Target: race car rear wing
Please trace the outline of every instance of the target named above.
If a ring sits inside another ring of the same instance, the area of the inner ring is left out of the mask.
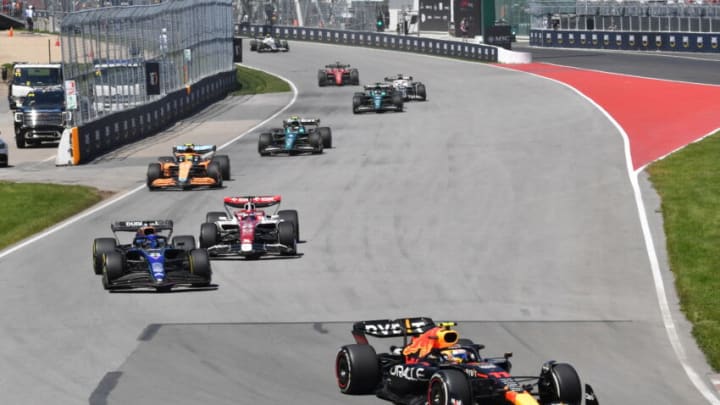
[[[352,334],[358,344],[368,344],[367,335],[380,338],[401,337],[405,339],[409,336],[417,336],[437,326],[431,318],[425,317],[411,317],[392,320],[390,319],[382,319],[356,322],[353,326]]]
[[[178,145],[173,147],[173,153],[187,153],[192,147],[192,152],[200,154],[204,154],[216,151],[216,145]]]
[[[364,85],[364,89],[367,90],[371,90],[376,88],[387,89],[392,89],[392,85],[388,83],[383,83],[377,82],[379,83]]]
[[[132,220],[130,221],[117,221],[111,224],[111,230],[114,232],[135,232],[139,229],[145,227],[152,227],[159,231],[163,231],[167,230],[172,231],[173,229],[173,220]]]
[[[262,208],[269,207],[280,204],[282,199],[280,195],[275,195],[271,196],[248,196],[226,197],[224,199],[224,205],[234,208],[244,208],[245,204],[250,202],[255,204],[256,208]]]
[[[338,62],[339,63],[325,65],[326,68],[342,68],[346,69],[350,67],[350,64],[342,64]]]
[[[385,81],[389,81],[391,82],[395,80],[408,80],[412,81],[413,79],[413,77],[408,75],[398,74],[399,75],[389,76],[385,77],[384,79]]]
[[[319,125],[321,119],[317,118],[302,118],[298,120],[301,125]],[[291,120],[285,119],[287,120],[283,120],[283,124],[287,126]]]

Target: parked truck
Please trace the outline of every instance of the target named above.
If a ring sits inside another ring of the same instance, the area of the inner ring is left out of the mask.
[[[28,93],[35,89],[60,86],[63,84],[62,64],[42,64],[14,63],[8,84],[8,94],[9,108],[14,109],[23,104],[23,102]]]
[[[59,141],[65,128],[71,125],[72,115],[65,107],[65,93],[61,85],[53,87],[38,88],[31,91],[25,96],[22,105],[17,106],[13,114],[16,144],[18,148],[24,148],[29,145],[36,145],[46,141],[55,142]]]

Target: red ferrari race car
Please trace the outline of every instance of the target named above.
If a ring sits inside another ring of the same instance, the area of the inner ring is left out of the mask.
[[[256,259],[265,255],[296,256],[298,251],[296,245],[299,240],[299,225],[298,214],[296,210],[278,210],[281,200],[281,195],[272,196],[253,196],[225,197],[224,204],[226,212],[207,212],[206,217],[206,222],[201,225],[199,240],[201,248],[205,248],[211,257],[222,256],[239,256],[251,259]],[[275,213],[266,213],[262,208],[277,206]]]
[[[360,85],[359,76],[359,72],[357,68],[351,68],[349,64],[343,64],[339,62],[335,62],[334,64],[325,65],[325,69],[318,70],[318,83],[321,88],[328,85],[335,85],[339,86],[346,85]]]
[[[498,405],[503,404],[526,405],[599,405],[591,386],[585,383],[584,390],[577,372],[570,364],[547,361],[541,366],[539,375],[531,376],[510,375],[512,353],[506,353],[501,357],[483,357],[480,352],[484,345],[475,343],[469,339],[461,339],[452,322],[434,322],[431,318],[418,317],[393,320],[387,319],[357,322],[353,326],[352,333],[357,343],[341,347],[335,359],[335,368],[338,387],[343,394],[358,395],[373,394],[396,405]],[[402,346],[390,346],[390,353],[377,353],[368,342],[367,336],[382,338],[402,338]]]

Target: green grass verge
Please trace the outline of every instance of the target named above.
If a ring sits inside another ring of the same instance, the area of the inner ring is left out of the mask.
[[[720,371],[720,171],[717,166],[720,153],[720,136],[715,134],[649,166],[648,171],[650,179],[660,196],[670,265],[676,279],[676,286],[681,303],[681,308],[693,325],[692,333],[714,371]]]
[[[74,186],[34,183],[17,183],[0,181],[0,194],[3,200],[0,209],[0,250],[10,245],[47,228],[99,202],[103,197],[101,192],[93,188],[82,186]]]
[[[232,95],[239,95],[256,94],[282,92],[287,92],[291,90],[289,84],[283,80],[275,76],[253,69],[242,66],[237,66],[236,73],[238,88]]]

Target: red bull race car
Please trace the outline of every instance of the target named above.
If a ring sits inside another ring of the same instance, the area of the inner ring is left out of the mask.
[[[461,339],[459,334],[454,328],[455,322],[434,322],[431,318],[418,317],[393,320],[387,319],[356,322],[352,331],[356,343],[341,347],[335,358],[335,370],[338,388],[343,394],[356,395],[373,394],[396,405],[495,405],[503,404],[526,405],[599,405],[591,385],[582,385],[578,374],[570,364],[551,361],[545,362],[536,376],[510,375],[512,353],[506,353],[501,357],[483,357],[480,352],[484,345],[475,343],[469,339]],[[389,353],[377,353],[368,341],[367,336],[382,338],[402,338],[402,346],[390,346]]]
[[[353,68],[348,64],[343,64],[339,62],[334,62],[336,63],[326,65],[324,69],[318,70],[318,85],[321,87],[332,85],[340,86],[345,85],[359,85],[359,72],[357,68]]]
[[[210,287],[212,272],[207,252],[203,249],[197,249],[194,236],[186,235],[172,237],[173,224],[172,220],[133,220],[113,222],[110,227],[115,237],[96,238],[93,243],[92,259],[95,274],[102,275],[102,283],[105,290],[144,288],[154,289],[158,291],[168,291],[177,286],[192,287]],[[118,236],[117,232],[134,232],[132,239],[129,243],[124,243]]]
[[[238,256],[250,259],[256,259],[266,255],[293,256],[297,255],[297,244],[299,240],[299,222],[297,210],[278,210],[282,199],[280,195],[273,196],[252,196],[224,197],[225,212],[207,212],[206,217],[206,222],[201,225],[199,240],[201,248],[205,248],[211,257],[224,256]],[[276,207],[275,213],[269,213],[261,208]]]

